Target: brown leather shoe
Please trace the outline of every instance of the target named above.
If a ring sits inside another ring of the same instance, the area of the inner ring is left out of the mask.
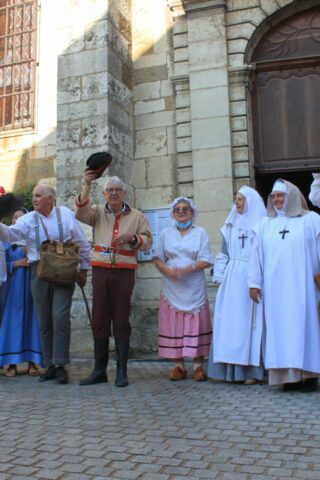
[[[169,378],[173,381],[179,381],[187,378],[187,372],[178,366],[171,370]]]
[[[197,367],[193,373],[192,378],[196,381],[206,381],[207,379],[207,375],[203,369],[203,367],[199,367],[201,366]]]

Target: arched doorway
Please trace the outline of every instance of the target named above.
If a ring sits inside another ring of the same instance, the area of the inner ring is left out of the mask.
[[[309,193],[312,171],[320,171],[320,5],[311,9],[293,15],[268,31],[256,46],[251,57],[251,62],[255,68],[251,78],[252,129],[254,149],[254,166],[256,185],[261,194],[266,197],[275,178],[282,177],[298,185],[305,194]]]

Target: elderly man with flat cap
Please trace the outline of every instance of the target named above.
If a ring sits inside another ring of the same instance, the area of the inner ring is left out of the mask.
[[[107,382],[106,368],[108,363],[109,338],[114,333],[117,357],[117,368],[115,386],[124,387],[128,386],[127,369],[127,364],[131,327],[129,322],[130,302],[135,280],[135,271],[137,267],[136,254],[138,250],[149,250],[152,244],[152,236],[148,222],[142,212],[130,206],[124,201],[126,194],[126,187],[122,180],[115,176],[107,178],[103,193],[106,201],[104,205],[91,205],[89,201],[89,194],[92,182],[97,178],[97,172],[90,167],[84,172],[82,191],[76,202],[76,218],[82,222],[93,227],[95,243],[91,255],[93,291],[93,306],[92,317],[94,344],[94,356],[95,362],[93,372],[85,379],[80,381],[80,385],[88,385]]]

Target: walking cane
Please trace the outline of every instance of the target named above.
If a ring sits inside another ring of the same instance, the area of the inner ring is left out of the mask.
[[[90,326],[92,327],[92,319],[90,310],[88,302],[86,297],[85,292],[83,287],[80,287],[83,297],[83,298],[85,305]]]

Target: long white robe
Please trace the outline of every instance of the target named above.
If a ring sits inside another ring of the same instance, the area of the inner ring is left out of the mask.
[[[213,325],[213,363],[260,366],[261,354],[262,322],[262,309],[260,305],[256,306],[250,298],[248,293],[247,282],[249,260],[252,244],[253,232],[230,226],[222,228],[222,233],[226,244],[229,258],[222,283],[218,290],[216,298]],[[219,263],[225,261],[221,255],[215,260],[215,272],[220,270]],[[248,238],[241,239],[242,235]]]
[[[320,297],[320,293],[314,281],[314,276],[320,272],[320,216],[313,212],[305,215],[291,218],[285,216],[271,217],[264,218],[255,228],[256,235],[249,266],[248,282],[250,287],[261,289],[266,331],[264,360],[266,369],[286,369],[290,372],[300,371],[300,378],[281,373],[282,381],[269,383],[282,383],[286,381],[297,381],[303,377],[302,371],[320,373],[320,328],[318,307]],[[289,230],[283,238],[283,230]]]

